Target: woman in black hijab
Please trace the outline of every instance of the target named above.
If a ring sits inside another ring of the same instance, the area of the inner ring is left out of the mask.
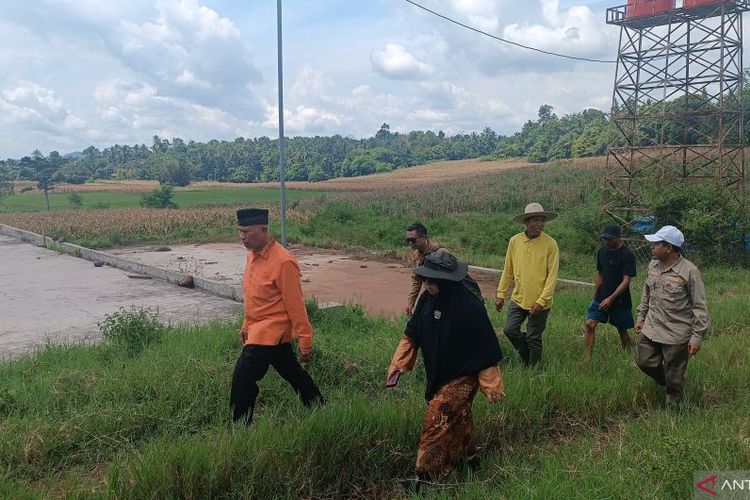
[[[415,470],[419,478],[442,479],[453,470],[462,457],[473,455],[475,450],[473,440],[472,402],[479,388],[492,402],[504,396],[504,387],[498,363],[502,358],[501,350],[476,282],[467,276],[468,266],[446,252],[434,252],[426,256],[424,264],[413,271],[425,279],[426,292],[419,298],[413,314],[406,326],[405,333],[394,355],[388,375],[387,386],[394,386],[400,374],[413,368],[418,348],[422,350],[427,378],[425,394],[428,405],[423,424]]]

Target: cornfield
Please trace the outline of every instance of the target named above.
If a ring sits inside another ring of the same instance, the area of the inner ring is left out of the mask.
[[[206,238],[229,239],[236,238],[236,215],[234,207],[213,207],[207,208],[163,209],[131,208],[100,210],[84,210],[43,213],[16,213],[0,215],[0,222],[11,226],[56,238],[64,237],[69,241],[97,248],[121,245],[136,242],[168,240],[202,240]],[[274,221],[280,220],[279,208],[275,207],[266,207],[270,209],[269,218]],[[291,220],[303,220],[302,215],[291,209],[287,215]]]
[[[326,198],[308,199],[300,202],[299,208],[316,212],[332,201],[345,201],[357,206],[371,207],[384,216],[406,216],[424,218],[467,212],[493,213],[506,213],[521,210],[526,204],[535,201],[552,210],[572,207],[592,202],[598,203],[604,170],[603,164],[597,161],[589,163],[578,160],[519,169],[517,163],[508,163],[515,168],[499,171],[479,173],[473,169],[462,178],[454,168],[452,175],[441,180],[429,176],[420,180],[417,170],[423,167],[411,168],[412,180],[404,178],[396,183],[393,176],[390,181],[379,181],[373,176],[360,179],[362,187],[369,178],[371,189],[333,195]]]

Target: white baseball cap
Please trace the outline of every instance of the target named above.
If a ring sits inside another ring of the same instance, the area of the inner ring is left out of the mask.
[[[667,225],[658,230],[657,233],[644,235],[645,239],[651,242],[657,242],[664,241],[674,246],[682,248],[684,241],[684,235],[680,230],[673,226]]]

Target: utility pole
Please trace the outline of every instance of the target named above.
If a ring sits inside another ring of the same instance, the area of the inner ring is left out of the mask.
[[[283,93],[283,66],[282,43],[282,0],[277,0],[277,39],[278,61],[278,103],[279,125],[279,168],[280,180],[281,202],[281,239],[282,245],[287,246],[286,200],[285,177],[286,177],[284,151],[284,116]]]

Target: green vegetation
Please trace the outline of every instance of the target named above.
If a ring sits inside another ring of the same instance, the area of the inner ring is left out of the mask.
[[[107,315],[98,325],[103,339],[116,345],[129,355],[136,355],[140,353],[150,345],[160,340],[165,328],[158,320],[158,313],[152,311],[131,306],[130,310],[122,307],[117,311]]]
[[[406,377],[394,392],[383,389],[385,372],[404,323],[365,316],[359,308],[320,311],[310,308],[316,334],[316,355],[309,368],[328,400],[326,407],[307,411],[274,371],[262,381],[257,419],[250,429],[231,427],[227,405],[230,376],[239,349],[235,335],[240,323],[165,328],[148,343],[122,341],[144,326],[155,327],[146,313],[125,310],[105,323],[118,332],[114,339],[95,346],[48,346],[39,353],[0,365],[0,489],[15,496],[150,498],[405,497],[397,483],[412,467],[424,408],[422,367]],[[750,354],[741,340],[748,334],[750,310],[742,305],[750,290],[749,271],[708,270],[709,306],[713,322],[712,335],[688,367],[687,404],[680,412],[662,409],[663,393],[634,367],[630,352],[620,351],[616,333],[606,326],[600,330],[593,363],[588,369],[581,365],[583,316],[591,291],[571,289],[559,291],[545,337],[546,363],[542,371],[523,370],[506,339],[502,338],[507,398],[493,406],[479,394],[474,406],[478,441],[483,450],[482,467],[475,475],[461,468],[441,487],[428,487],[419,494],[426,498],[564,498],[688,498],[693,470],[744,469],[750,458],[750,399],[743,381],[750,380]],[[499,329],[501,318],[493,312],[493,321]]]
[[[152,145],[116,145],[100,150],[91,146],[59,163],[60,154],[54,150],[46,158],[36,150],[33,155],[17,159],[0,160],[0,172],[5,172],[14,180],[36,179],[39,171],[54,163],[57,167],[51,180],[81,184],[88,179],[139,179],[158,180],[178,186],[184,186],[195,180],[206,180],[228,182],[258,182],[279,180],[278,163],[278,141],[263,137],[252,139],[238,138],[232,141],[186,142],[180,138],[164,139],[154,135]],[[491,154],[497,146],[499,136],[488,127],[480,133],[460,134],[450,137],[443,133],[414,131],[406,134],[392,133],[388,124],[383,124],[373,137],[366,139],[347,138],[337,135],[330,137],[294,137],[286,139],[286,151],[287,179],[291,181],[318,181],[336,177],[348,177],[412,166],[438,160],[476,158]]]
[[[420,221],[427,225],[431,238],[474,265],[498,268],[502,265],[508,239],[523,228],[509,219],[522,210],[532,195],[548,209],[558,211],[561,217],[547,225],[547,232],[557,240],[561,250],[561,277],[590,281],[592,277],[592,256],[598,244],[598,229],[609,220],[600,208],[603,168],[593,161],[553,162],[533,168],[511,169],[491,174],[474,175],[445,182],[394,188],[380,187],[375,183],[372,190],[352,193],[312,191],[288,191],[289,206],[295,213],[289,220],[289,241],[321,247],[372,251],[398,258],[408,255],[408,248],[403,243],[404,228],[411,222]],[[171,224],[156,224],[149,222],[153,217],[168,217],[147,212],[127,214],[127,221],[107,224],[105,216],[89,217],[94,211],[58,212],[28,221],[17,215],[0,216],[0,221],[35,231],[42,229],[49,235],[96,248],[148,243],[174,244],[182,242],[233,241],[236,237],[233,217],[184,217]],[[677,221],[693,246],[690,258],[700,263],[728,262],[737,265],[747,262],[747,256],[725,243],[716,246],[715,230],[724,220],[741,220],[740,216],[720,201],[710,188],[695,185],[662,193],[655,189],[644,194],[654,209],[654,227]],[[278,204],[279,190],[240,188],[173,192],[171,200],[180,207],[256,205],[272,207]],[[81,192],[81,208],[137,206],[142,196],[134,193]],[[1,203],[7,211],[43,207],[41,194],[19,193]],[[53,193],[50,197],[53,208],[72,204],[69,194]],[[735,224],[734,244],[742,243],[741,225]],[[635,237],[632,247],[644,246],[643,237]],[[643,247],[640,258],[647,259],[651,252]],[[272,221],[272,229],[278,233],[278,216]],[[137,228],[123,229],[144,218]],[[70,217],[75,223],[64,223]]]
[[[260,203],[278,203],[280,196],[278,189],[260,188],[235,188],[231,189],[221,189],[174,191],[172,199],[179,207],[191,207],[214,206]],[[138,207],[142,199],[142,195],[138,193],[94,191],[96,192],[79,192],[82,208],[100,209]],[[16,194],[0,200],[0,213],[19,212],[34,212],[44,210],[44,198],[40,193],[25,192]],[[68,193],[60,193],[50,192],[49,198],[52,211],[66,210],[78,207],[71,201]],[[287,199],[292,203],[310,197],[319,196],[323,191],[287,191]]]
[[[316,356],[308,367],[328,400],[327,406],[307,411],[284,382],[273,371],[263,380],[257,417],[251,429],[231,427],[227,399],[233,365],[239,350],[235,334],[240,323],[165,328],[148,310],[122,310],[104,319],[100,326],[104,340],[100,345],[48,346],[36,354],[0,364],[0,497],[132,498],[408,497],[397,483],[413,466],[424,407],[424,376],[420,366],[393,391],[383,389],[385,372],[405,321],[369,317],[356,307],[324,311],[309,307],[316,334]],[[545,367],[538,372],[522,369],[508,342],[502,338],[507,398],[494,406],[478,396],[474,406],[478,440],[483,452],[482,468],[475,474],[461,467],[445,484],[426,488],[417,495],[427,498],[684,498],[690,495],[693,470],[744,469],[750,461],[750,396],[745,388],[750,377],[750,353],[742,342],[750,331],[750,270],[710,266],[700,261],[707,285],[712,323],[711,336],[688,367],[687,404],[681,411],[663,410],[661,390],[635,368],[631,352],[623,352],[613,328],[600,327],[592,366],[582,367],[582,330],[590,289],[559,289],[545,336]],[[396,256],[408,253],[402,242],[405,225],[419,219],[428,225],[432,239],[476,264],[500,267],[508,238],[521,228],[510,220],[532,197],[562,215],[547,226],[562,248],[561,277],[591,280],[597,231],[603,221],[599,208],[601,168],[579,164],[551,164],[421,186],[350,193],[289,192],[298,202],[290,221],[290,239],[318,245],[376,250]],[[82,211],[3,215],[47,228],[70,241],[98,245],[237,238],[231,203],[276,204],[277,190],[174,191],[174,199],[180,206],[225,205],[213,208],[85,210],[101,203],[138,205],[140,194],[81,192]],[[664,213],[687,207],[684,198],[664,200]],[[72,201],[62,193],[51,193],[52,206]],[[39,211],[42,196],[23,192],[3,202],[34,196]],[[633,288],[636,301],[644,275],[641,268]],[[499,332],[502,318],[494,311],[490,314]]]
[[[510,137],[501,137],[491,158],[525,157],[531,162],[539,163],[568,158],[599,156],[606,154],[610,135],[609,121],[604,113],[596,109],[589,109],[559,118],[548,104],[539,108],[537,121],[527,121],[521,131]]]
[[[73,208],[81,208],[83,205],[83,200],[80,194],[75,192],[70,192],[67,197],[68,201]]]
[[[592,256],[598,244],[598,228],[606,221],[599,207],[601,169],[585,166],[549,164],[532,169],[514,169],[495,174],[470,177],[449,182],[403,189],[379,190],[368,193],[333,195],[302,201],[298,208],[311,214],[303,223],[294,221],[289,228],[290,240],[323,247],[368,249],[394,256],[405,256],[409,251],[403,242],[405,228],[410,222],[421,221],[427,225],[430,238],[472,264],[496,268],[501,267],[509,238],[524,229],[510,220],[512,216],[522,211],[528,201],[529,193],[536,192],[536,199],[548,209],[560,211],[561,216],[545,228],[564,250],[561,255],[561,277],[590,280],[592,276]]]
[[[11,181],[9,172],[0,169],[0,203],[3,198],[10,195],[14,193],[13,184]]]
[[[148,194],[142,195],[141,206],[148,208],[160,208],[164,209],[168,208],[175,209],[179,207],[172,201],[173,195],[173,186],[170,184],[160,184],[160,186]]]

